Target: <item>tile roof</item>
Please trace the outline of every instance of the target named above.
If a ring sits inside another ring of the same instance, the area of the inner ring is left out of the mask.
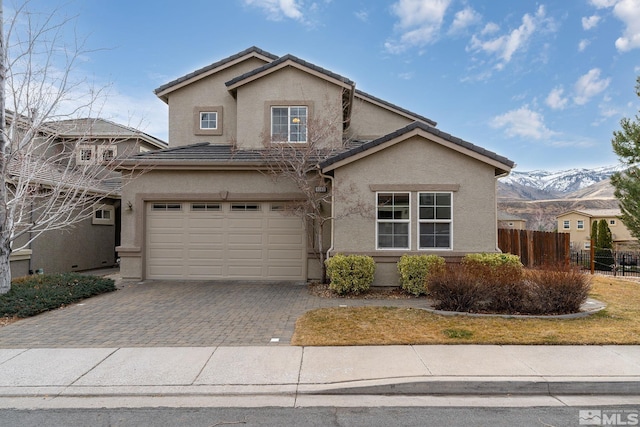
[[[410,111],[406,109],[374,96],[360,90],[356,89],[355,94],[363,98],[368,98],[379,103],[387,106],[394,109],[398,110],[425,122],[433,126],[437,126],[437,122],[433,121],[433,120],[426,117]]]
[[[510,168],[514,167],[515,163],[507,158],[499,155],[493,152],[451,135],[438,129],[416,121],[385,136],[345,151],[322,162],[320,166],[325,168],[339,161],[343,160],[361,152],[368,150],[414,130],[418,129],[434,135],[467,149],[499,162]]]
[[[229,87],[243,80],[278,66],[287,61],[291,61],[308,68],[323,74],[331,78],[335,79],[352,86],[355,84],[352,80],[333,72],[301,59],[291,54],[287,54],[273,61],[239,76],[225,83]]]
[[[73,119],[45,122],[44,126],[52,132],[55,132],[59,137],[64,138],[98,137],[109,138],[139,138],[158,148],[163,148],[167,147],[167,142],[134,128],[116,123],[102,118],[79,118]]]
[[[240,58],[249,54],[254,53],[267,57],[273,60],[277,60],[278,56],[263,50],[255,46],[249,48],[197,70],[178,78],[163,85],[154,90],[154,93],[157,94],[173,86],[214,69]]]

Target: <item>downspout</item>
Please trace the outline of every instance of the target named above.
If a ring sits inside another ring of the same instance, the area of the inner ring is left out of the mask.
[[[501,253],[502,253],[502,251],[499,247],[498,234],[498,227],[497,223],[498,219],[498,187],[497,182],[498,184],[498,179],[504,177],[508,176],[510,172],[508,171],[507,171],[495,176],[496,183],[495,188],[495,201],[496,199],[495,208],[495,219],[494,223],[496,228],[496,239],[495,246],[496,252]]]
[[[326,252],[325,260],[329,258],[330,254],[334,249],[334,235],[335,231],[334,222],[335,214],[334,191],[334,179],[332,176],[323,174],[321,169],[318,164],[318,169],[321,177],[322,177],[331,181],[331,192],[330,196],[331,200],[331,213],[330,222],[331,226],[330,241],[330,245]]]

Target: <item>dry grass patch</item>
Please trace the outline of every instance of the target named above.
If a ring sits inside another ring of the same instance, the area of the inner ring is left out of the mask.
[[[440,316],[422,310],[392,307],[394,301],[389,301],[390,307],[338,307],[313,310],[298,318],[292,344],[306,346],[339,345],[445,344],[630,344],[635,345],[640,344],[640,282],[603,276],[594,276],[590,296],[606,303],[608,307],[599,313],[580,319],[508,319],[495,317]]]

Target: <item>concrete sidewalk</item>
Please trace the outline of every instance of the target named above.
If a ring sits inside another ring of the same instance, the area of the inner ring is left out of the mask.
[[[211,405],[223,399],[243,397],[244,406],[286,406],[302,402],[311,396],[331,396],[344,404],[350,396],[545,396],[607,395],[633,403],[640,403],[640,346],[527,346],[431,345],[424,346],[301,347],[283,346],[120,348],[62,348],[0,349],[0,408],[26,408],[81,407],[91,405],[171,405],[199,406],[199,402]]]

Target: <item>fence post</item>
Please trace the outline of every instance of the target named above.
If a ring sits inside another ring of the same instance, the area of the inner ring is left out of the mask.
[[[594,257],[595,253],[594,243],[594,239],[592,238],[590,241],[590,271],[591,275],[594,275],[595,267],[595,261]]]

